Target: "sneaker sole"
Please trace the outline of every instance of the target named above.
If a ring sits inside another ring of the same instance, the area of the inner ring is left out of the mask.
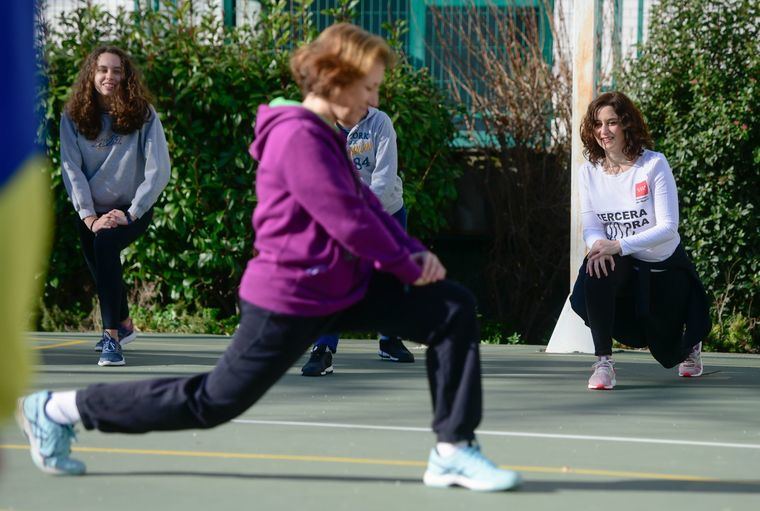
[[[703,370],[698,371],[700,372],[688,373],[681,373],[679,370],[679,377],[683,377],[687,378],[698,377],[702,375],[703,374]]]
[[[516,488],[522,483],[519,474],[516,474],[512,481],[498,485],[469,478],[461,475],[445,474],[444,475],[434,474],[426,471],[423,477],[423,482],[426,486],[436,488],[445,488],[453,486],[460,486],[475,491],[491,492],[511,490]]]
[[[304,372],[302,370],[302,376],[313,377],[323,376],[333,374],[333,366],[330,366],[323,371],[318,373]]]
[[[378,355],[381,359],[395,362],[404,363],[412,363],[414,362],[414,358],[408,359],[400,359],[389,354],[389,353],[381,351],[378,351]]]
[[[614,380],[611,385],[607,386],[602,385],[598,385],[594,386],[590,384],[587,387],[588,389],[593,390],[611,390],[615,387],[616,383]]]
[[[16,421],[19,427],[22,431],[30,446],[32,459],[36,467],[45,473],[52,474],[57,474],[60,472],[52,468],[44,465],[44,460],[39,451],[39,447],[32,433],[32,427],[25,415],[23,410],[24,398],[20,398],[17,402],[17,406],[15,416]]]
[[[126,365],[125,361],[123,360],[115,362],[104,360],[99,360],[98,362],[98,366],[122,366]]]

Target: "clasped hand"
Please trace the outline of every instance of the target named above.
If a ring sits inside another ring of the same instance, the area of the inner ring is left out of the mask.
[[[108,229],[120,226],[126,225],[129,223],[125,214],[122,210],[114,209],[97,218],[92,224],[91,227],[92,232],[97,232],[102,229]]]
[[[609,263],[610,271],[614,271],[615,267],[614,255],[621,252],[620,243],[616,240],[597,240],[592,246],[590,251],[587,256],[587,261],[586,270],[587,274],[599,278],[608,275],[607,266]]]

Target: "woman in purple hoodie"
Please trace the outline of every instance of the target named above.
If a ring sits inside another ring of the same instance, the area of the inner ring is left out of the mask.
[[[252,217],[258,255],[249,262],[240,286],[241,323],[231,343],[212,372],[186,377],[92,385],[80,391],[38,392],[20,400],[19,418],[30,441],[34,463],[47,473],[83,474],[85,465],[69,456],[74,423],[81,421],[86,429],[127,433],[213,427],[234,419],[255,403],[299,358],[317,336],[328,331],[378,330],[427,344],[427,369],[433,404],[432,428],[439,442],[431,451],[424,483],[436,487],[459,485],[478,490],[493,491],[515,488],[521,480],[518,473],[498,468],[481,453],[474,436],[482,410],[478,328],[473,295],[461,285],[445,279],[445,268],[420,242],[408,236],[357,176],[347,156],[345,136],[334,127],[336,119],[360,121],[382,81],[386,68],[393,64],[393,55],[384,40],[348,23],[327,28],[315,41],[297,50],[291,61],[292,74],[304,93],[302,104],[280,100],[259,108],[251,153],[259,162],[256,181],[258,204]],[[119,401],[103,397],[118,394]]]

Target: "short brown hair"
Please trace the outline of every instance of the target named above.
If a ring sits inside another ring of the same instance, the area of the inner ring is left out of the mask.
[[[395,57],[389,46],[381,37],[372,34],[355,25],[344,23],[338,23],[327,28],[312,42],[301,47],[295,52],[290,61],[291,71],[294,79],[305,97],[310,92],[329,99],[336,91],[364,77],[377,62],[383,63],[389,69],[395,62]]]
[[[93,83],[99,56],[105,53],[114,54],[120,58],[123,71],[123,77],[111,104],[112,129],[115,133],[128,134],[140,129],[150,115],[150,95],[143,82],[139,71],[127,53],[116,46],[101,46],[92,51],[83,62],[69,99],[65,107],[67,113],[78,129],[86,138],[92,140],[96,138],[102,129],[101,120],[102,111],[98,102],[98,93]]]
[[[581,122],[580,133],[584,148],[584,155],[591,163],[596,164],[605,157],[604,149],[598,144],[594,135],[594,126],[600,109],[606,106],[611,106],[620,120],[625,138],[625,144],[623,148],[624,155],[630,160],[634,160],[640,156],[645,148],[650,149],[654,147],[648,128],[641,113],[635,105],[625,94],[616,91],[604,93],[590,103],[586,113]]]

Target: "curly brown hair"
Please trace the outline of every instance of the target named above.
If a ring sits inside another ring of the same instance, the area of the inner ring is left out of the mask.
[[[101,46],[91,52],[83,62],[76,81],[72,88],[72,93],[65,107],[65,111],[75,124],[80,132],[88,139],[95,139],[102,130],[101,115],[103,111],[98,101],[98,93],[93,83],[99,56],[105,53],[117,55],[121,59],[123,77],[111,102],[108,113],[112,118],[112,128],[115,133],[128,134],[140,128],[150,116],[150,94],[143,82],[139,71],[129,56],[122,49],[112,46]]]
[[[372,34],[355,25],[344,23],[339,23],[326,28],[314,41],[299,48],[292,57],[290,63],[293,78],[299,86],[304,96],[311,92],[329,99],[343,88],[366,76],[376,62],[381,62],[389,69],[395,62],[395,56],[387,44],[381,37]]]
[[[654,145],[649,130],[641,113],[635,105],[625,94],[616,91],[603,93],[589,104],[587,111],[581,122],[580,133],[581,139],[584,146],[584,155],[591,163],[596,164],[605,158],[604,149],[598,144],[594,135],[594,127],[599,110],[606,106],[611,106],[619,118],[625,138],[625,144],[623,148],[624,155],[630,160],[634,160],[642,154],[644,149],[653,149]]]

